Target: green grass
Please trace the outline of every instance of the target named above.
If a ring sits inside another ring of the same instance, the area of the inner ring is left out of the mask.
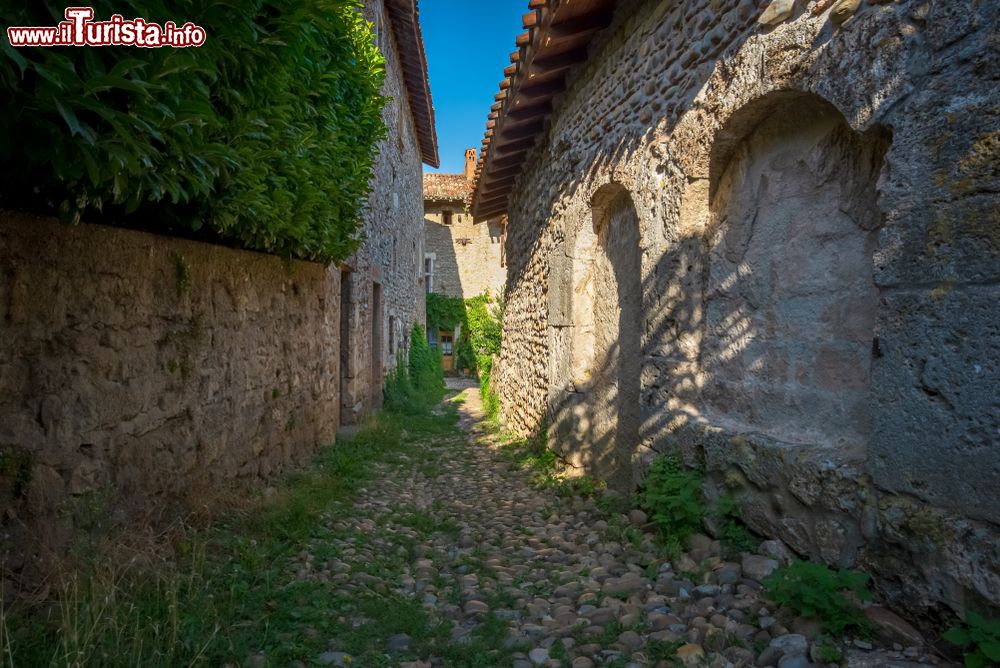
[[[550,491],[558,496],[567,497],[575,496],[596,497],[606,489],[606,483],[586,475],[580,476],[571,476],[567,475],[555,452],[548,447],[547,430],[543,428],[539,434],[527,439],[517,438],[503,432],[487,421],[486,424],[501,443],[500,449],[502,457],[515,466],[531,472],[533,485],[540,489]]]
[[[382,414],[354,438],[323,450],[311,468],[287,479],[271,497],[248,500],[244,511],[227,513],[206,529],[184,531],[161,556],[128,561],[112,550],[96,550],[78,572],[70,576],[46,604],[32,607],[0,602],[0,665],[4,668],[38,668],[49,666],[153,667],[243,665],[248,657],[262,653],[273,667],[301,661],[310,666],[327,649],[351,653],[356,666],[396,666],[402,661],[438,656],[449,666],[473,667],[509,664],[512,649],[503,648],[508,623],[488,616],[463,646],[451,641],[451,625],[434,617],[419,601],[397,592],[394,587],[413,558],[414,539],[379,525],[371,534],[339,526],[338,521],[357,516],[353,505],[359,489],[374,478],[377,466],[391,476],[393,467],[410,472],[436,448],[463,447],[454,404],[442,414]],[[383,580],[388,587],[359,587],[348,595],[336,582],[296,578],[299,553],[310,552],[320,564],[340,556],[337,541],[353,541],[357,546],[378,538],[390,544],[360,569]],[[388,517],[390,523],[411,528],[421,540],[437,532],[458,533],[456,523],[440,518],[438,507],[425,510],[402,506]],[[385,642],[399,632],[412,636],[410,651],[390,657]]]

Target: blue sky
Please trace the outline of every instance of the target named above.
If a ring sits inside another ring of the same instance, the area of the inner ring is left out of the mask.
[[[441,170],[425,170],[458,173],[464,170],[464,150],[471,147],[480,148],[494,94],[498,92],[504,69],[509,63],[509,54],[515,50],[515,37],[522,31],[521,16],[528,11],[528,0],[474,0],[470,2],[455,2],[451,0],[420,0],[419,7],[435,110],[441,162]]]

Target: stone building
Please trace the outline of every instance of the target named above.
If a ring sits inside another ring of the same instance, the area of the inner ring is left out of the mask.
[[[465,169],[463,174],[424,174],[424,226],[425,242],[424,265],[424,285],[426,292],[464,299],[475,297],[488,293],[496,297],[501,291],[506,281],[505,259],[503,254],[506,218],[493,218],[482,221],[474,220],[467,207],[467,201],[472,192],[477,156],[474,147],[465,152]],[[438,329],[428,322],[428,337],[430,345],[441,351],[443,367],[447,373],[455,370],[457,342],[462,338],[461,325],[456,326],[454,331]]]
[[[507,281],[503,251],[506,220],[496,218],[476,222],[467,210],[467,200],[472,191],[477,156],[475,149],[467,149],[465,156],[465,172],[461,174],[424,174],[424,198],[425,250],[424,263],[425,285],[427,292],[462,298],[471,298],[487,292],[497,295]]]
[[[380,144],[369,207],[365,215],[365,243],[342,267],[341,298],[346,306],[342,316],[341,423],[354,424],[381,405],[383,380],[396,363],[397,353],[407,349],[413,324],[426,322],[423,281],[424,229],[422,218],[422,164],[439,167],[436,129],[417,3],[406,0],[367,0],[364,15],[375,25],[379,44],[386,58],[386,95],[391,100],[383,112],[389,135]]]
[[[494,376],[507,426],[525,435],[548,425],[551,445],[568,460],[627,489],[640,483],[644,468],[657,452],[674,452],[707,472],[711,494],[732,493],[747,524],[762,536],[781,538],[798,554],[842,567],[861,566],[874,574],[880,593],[910,610],[996,609],[1000,601],[1000,267],[1000,33],[1000,0],[777,1],[762,14],[757,0],[532,2],[491,115],[471,209],[477,220],[508,214],[508,279],[503,350]]]
[[[329,266],[119,228],[85,224],[74,227],[16,212],[0,211],[0,557],[8,576],[38,562],[37,546],[64,546],[72,533],[73,509],[91,501],[132,508],[152,498],[187,499],[235,479],[267,476],[310,459],[318,447],[334,442],[341,422],[351,423],[380,404],[383,379],[414,323],[424,321],[422,262],[422,163],[438,165],[432,106],[416,5],[403,0],[371,0],[364,11],[379,28],[378,40],[387,58],[386,94],[393,100],[384,111],[389,131],[373,174],[372,195],[364,219],[365,243],[343,266]]]

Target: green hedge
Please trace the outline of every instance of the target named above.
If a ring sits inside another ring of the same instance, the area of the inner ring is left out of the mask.
[[[172,233],[192,233],[271,253],[330,261],[346,258],[358,244],[359,214],[367,198],[377,142],[386,135],[382,119],[384,64],[369,25],[361,17],[356,0],[149,0],[94,0],[97,21],[117,13],[158,23],[191,21],[206,28],[207,42],[200,48],[72,47],[13,49],[3,31],[0,68],[0,207],[60,213],[63,220],[114,223]],[[55,26],[67,4],[44,1],[2,4],[0,22],[4,25]]]

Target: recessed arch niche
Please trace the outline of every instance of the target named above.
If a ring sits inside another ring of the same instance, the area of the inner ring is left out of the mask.
[[[888,133],[880,129],[858,134],[832,104],[814,94],[781,92],[762,97],[736,112],[718,135],[711,154],[706,264],[704,283],[704,335],[700,361],[703,375],[702,408],[712,422],[734,430],[764,433],[782,441],[864,448],[871,432],[870,379],[878,294],[873,277],[873,256],[882,219],[877,202],[877,183],[889,142]]]
[[[568,230],[562,252],[557,254],[550,273],[551,378],[563,381],[550,391],[552,423],[550,433],[553,447],[570,463],[610,479],[612,483],[625,488],[631,484],[631,459],[638,442],[642,320],[641,250],[638,215],[629,192],[619,184],[609,184],[598,190],[592,198],[590,216],[582,216],[575,228]]]

